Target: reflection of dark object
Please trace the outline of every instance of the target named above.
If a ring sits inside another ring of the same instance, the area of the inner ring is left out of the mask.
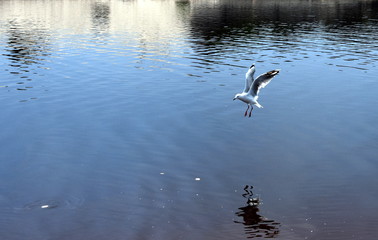
[[[107,30],[108,30],[110,23],[110,6],[106,3],[95,2],[95,3],[91,5],[91,12],[92,22],[95,30],[99,33],[103,32]]]
[[[235,213],[238,217],[242,217],[244,221],[233,221],[236,223],[244,224],[246,233],[248,238],[262,237],[267,238],[272,238],[279,234],[279,224],[273,220],[269,220],[262,216],[258,214],[259,210],[258,206],[260,202],[260,198],[253,198],[252,196],[253,194],[251,190],[253,186],[249,187],[248,185],[243,189],[247,192],[241,196],[247,198],[247,206],[239,208],[240,211]]]
[[[285,1],[280,0],[250,1],[243,1],[221,0],[216,4],[194,4],[191,10],[191,16],[190,23],[193,30],[190,32],[197,37],[207,40],[216,38],[219,41],[222,37],[229,36],[234,36],[239,33],[244,35],[247,32],[251,33],[257,37],[261,37],[260,31],[266,31],[271,28],[273,31],[281,33],[285,35],[290,34],[296,31],[301,31],[301,25],[308,27],[304,22],[313,22],[320,21],[324,24],[331,27],[335,27],[335,24],[340,25],[355,25],[366,21],[366,19],[375,19],[378,6],[374,1],[351,0],[347,1],[309,1],[293,0],[290,5]],[[211,44],[207,41],[198,41],[199,44]]]
[[[245,193],[241,195],[244,196],[242,197],[248,198],[247,203],[248,206],[256,206],[260,204],[260,199],[258,197],[256,198],[251,197],[253,196],[253,191],[252,193],[253,186],[250,186],[250,188],[247,184],[244,188]]]
[[[248,198],[247,202],[248,206],[256,206],[260,204],[260,199],[258,198]]]
[[[6,51],[9,52],[2,55],[6,56],[10,61],[10,66],[11,66],[20,70],[11,72],[13,74],[19,74],[20,71],[25,72],[30,72],[26,69],[31,65],[35,64],[42,65],[44,58],[50,55],[50,47],[48,35],[43,29],[34,29],[30,30],[24,28],[15,21],[10,21],[9,23],[8,36],[9,34]]]
[[[236,216],[243,217],[243,221],[233,221],[236,223],[240,223],[245,225],[245,231],[249,238],[259,237],[272,238],[279,234],[279,224],[273,220],[269,220],[265,218],[258,214],[259,210],[258,206],[247,206],[242,208],[241,206],[240,211],[236,212]]]
[[[244,188],[245,193],[241,195],[244,197],[251,196],[253,195],[252,188],[253,190],[253,186],[250,186],[250,188],[247,184]]]

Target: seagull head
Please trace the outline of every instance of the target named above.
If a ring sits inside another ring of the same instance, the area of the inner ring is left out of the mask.
[[[237,93],[233,99],[234,100],[239,99],[239,95],[240,96],[242,95],[238,93],[238,95]]]

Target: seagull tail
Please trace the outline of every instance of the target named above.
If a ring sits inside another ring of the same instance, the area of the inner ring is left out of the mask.
[[[263,108],[262,104],[261,106],[257,101],[256,104],[253,104],[259,108]]]

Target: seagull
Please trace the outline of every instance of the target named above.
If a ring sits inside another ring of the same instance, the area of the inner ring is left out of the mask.
[[[246,111],[245,112],[244,116],[247,116],[249,108],[251,107],[251,109],[249,113],[249,117],[251,117],[253,108],[253,104],[259,108],[263,108],[263,106],[258,103],[257,100],[259,96],[258,95],[259,92],[261,88],[263,88],[279,73],[280,69],[276,69],[265,73],[260,75],[254,80],[255,66],[256,65],[252,64],[246,74],[246,78],[245,87],[242,93],[237,93],[233,99],[234,100],[238,99],[246,103],[247,103],[248,106]]]

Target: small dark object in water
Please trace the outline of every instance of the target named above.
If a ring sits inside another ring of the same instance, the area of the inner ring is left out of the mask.
[[[252,190],[248,190],[250,189],[248,188],[253,189],[253,186],[246,185],[244,188],[245,193],[241,195],[246,198],[249,197],[251,197],[253,194]]]
[[[248,198],[247,203],[249,206],[258,206],[260,203],[260,199],[258,198]]]

